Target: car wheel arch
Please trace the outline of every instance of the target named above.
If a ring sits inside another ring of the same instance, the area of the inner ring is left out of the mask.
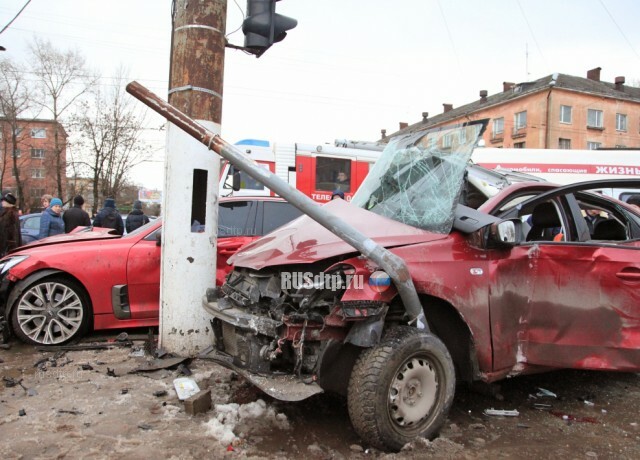
[[[75,277],[64,271],[56,269],[44,269],[31,274],[25,278],[15,283],[8,296],[5,311],[5,317],[10,318],[12,307],[23,292],[27,288],[35,282],[51,276],[62,276],[71,280],[81,286],[85,293],[88,301],[88,307],[93,315],[93,308],[91,296],[82,282]]]
[[[424,313],[431,332],[441,340],[449,351],[455,365],[457,380],[461,382],[471,382],[478,379],[480,375],[474,337],[468,324],[457,308],[446,300],[430,295],[420,295]]]

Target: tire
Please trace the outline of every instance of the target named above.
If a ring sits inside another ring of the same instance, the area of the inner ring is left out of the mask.
[[[434,438],[444,423],[454,398],[455,388],[455,372],[453,362],[444,344],[435,336],[407,326],[398,326],[390,329],[377,346],[363,351],[353,367],[348,390],[348,410],[353,425],[356,431],[366,443],[379,449],[397,451],[417,437]]]
[[[38,280],[26,288],[14,303],[11,312],[11,325],[16,336],[23,342],[42,346],[61,345],[84,336],[88,330],[92,315],[89,301],[85,289],[77,282],[57,276]]]

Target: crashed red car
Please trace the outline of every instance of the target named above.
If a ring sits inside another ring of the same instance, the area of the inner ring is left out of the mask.
[[[160,279],[161,235],[162,223],[160,218],[122,237],[110,234],[110,229],[86,228],[76,232],[47,238],[22,247],[0,260],[0,321],[4,335],[11,331],[24,342],[40,345],[59,345],[81,337],[89,330],[154,326],[158,325]],[[217,284],[221,285],[230,269],[226,262],[241,246],[299,216],[300,212],[282,199],[267,197],[225,197],[220,199],[218,233]]]
[[[640,371],[640,216],[634,207],[592,191],[611,187],[640,188],[639,180],[600,181],[563,187],[543,182],[517,182],[468,164],[472,148],[485,125],[473,123],[464,126],[416,133],[391,141],[350,204],[337,199],[323,207],[405,261],[428,325],[421,327],[409,313],[388,273],[323,227],[306,216],[245,247],[230,260],[235,265],[220,293],[210,289],[202,304],[212,316],[217,348],[210,357],[242,374],[267,393],[279,399],[298,400],[326,390],[347,395],[349,413],[355,429],[367,444],[383,449],[398,450],[417,436],[433,438],[445,422],[457,382],[492,382],[508,377],[557,368]],[[598,223],[586,220],[586,211],[599,215]]]

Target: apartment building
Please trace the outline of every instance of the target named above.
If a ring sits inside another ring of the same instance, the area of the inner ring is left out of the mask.
[[[586,78],[556,73],[531,82],[515,83],[503,82],[503,92],[489,96],[486,90],[480,91],[480,99],[455,109],[451,104],[443,104],[444,112],[431,118],[424,112],[422,121],[411,125],[400,123],[400,129],[396,134],[410,132],[419,128],[443,126],[472,120],[491,119],[484,135],[485,147],[524,148],[597,149],[622,148],[640,149],[640,88],[625,85],[625,77],[616,77],[613,83],[600,81],[601,67],[588,70]]]
[[[56,160],[54,154],[54,133],[58,129],[59,142],[62,147],[60,170],[63,182],[62,189],[66,191],[66,157],[67,135],[62,125],[56,123],[51,120],[34,119],[26,120],[18,120],[15,130],[16,138],[15,148],[12,141],[12,127],[16,126],[15,122],[0,118],[0,152],[1,184],[2,190],[10,190],[18,197],[20,208],[25,212],[37,212],[41,210],[40,199],[43,194],[57,194],[57,185]],[[19,180],[22,190],[20,195],[14,169],[14,156],[17,167]]]

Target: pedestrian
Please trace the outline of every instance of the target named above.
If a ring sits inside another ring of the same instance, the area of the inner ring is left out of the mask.
[[[18,247],[22,244],[19,218],[18,211],[15,205],[17,201],[15,196],[9,192],[5,192],[2,196],[1,200],[2,208],[0,212],[0,257],[2,257],[9,251]]]
[[[41,197],[41,201],[42,209],[43,211],[48,208],[53,197],[53,196],[49,194],[46,194]]]
[[[91,226],[91,221],[87,212],[83,210],[84,198],[80,195],[76,195],[73,200],[73,207],[64,212],[63,217],[65,228],[65,233],[70,233],[75,228],[79,226]]]
[[[125,225],[127,233],[129,233],[146,224],[149,222],[149,218],[144,213],[142,210],[142,204],[139,200],[135,200],[133,205],[133,209],[127,216]]]
[[[115,199],[111,198],[106,198],[103,209],[101,209],[95,217],[93,223],[94,227],[110,228],[115,229],[118,235],[123,235],[124,231],[124,225],[123,220],[115,206]]]
[[[64,233],[64,222],[61,216],[62,210],[62,201],[58,198],[52,198],[50,201],[49,206],[42,212],[40,220],[40,229],[38,239],[39,239]]]
[[[343,191],[339,189],[337,189],[332,193],[331,200],[340,199],[345,199],[345,195]]]

